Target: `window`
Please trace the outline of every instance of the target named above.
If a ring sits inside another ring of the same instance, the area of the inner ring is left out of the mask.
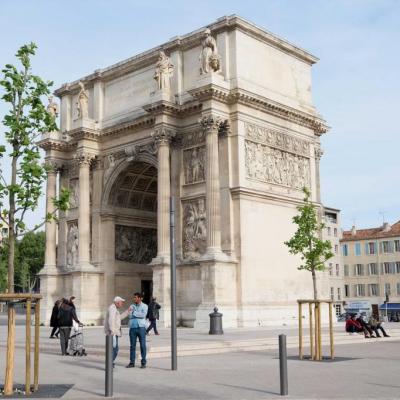
[[[339,250],[339,246],[337,245],[335,245],[335,254],[338,254]]]
[[[349,267],[346,263],[346,265],[344,265],[344,276],[349,276]]]
[[[342,252],[343,256],[348,256],[348,246],[349,245],[345,244],[343,245],[342,246]]]
[[[400,295],[400,282],[398,282],[397,285],[397,295]]]
[[[329,275],[332,276],[333,274],[333,267],[332,263],[329,263]]]
[[[376,243],[374,242],[368,242],[367,245],[367,254],[376,254]]]
[[[334,236],[337,237],[337,228],[334,228]],[[400,242],[400,241],[399,240],[399,242]],[[400,244],[399,245],[400,247]],[[399,249],[399,251],[400,251],[400,250]]]
[[[387,241],[383,241],[382,244],[382,249],[383,253],[392,253],[393,251],[393,242]]]
[[[331,300],[334,300],[334,289],[332,286],[330,289],[330,294]]]
[[[396,265],[396,273],[400,273],[400,262],[399,261],[395,263]]]
[[[336,316],[340,316],[342,312],[341,311],[341,306],[340,304],[336,304],[335,307],[335,314]]]
[[[340,274],[340,269],[339,264],[336,264],[336,276],[339,276]]]
[[[391,293],[390,283],[385,283],[385,296],[388,295],[392,294]]]
[[[345,293],[345,297],[349,297],[349,285],[345,284],[344,287],[345,291],[344,289]]]
[[[355,243],[355,254],[356,256],[360,256],[361,254],[361,244],[359,243]]]
[[[361,297],[365,296],[365,284],[359,284],[355,285],[356,287],[356,296]]]
[[[369,284],[369,295],[372,296],[379,296],[379,285],[377,284]]]
[[[394,240],[394,247],[396,252],[400,252],[400,240]]]
[[[394,274],[395,272],[395,267],[396,269],[395,263],[391,262],[385,262],[383,263],[384,269],[384,273],[387,274]]]
[[[369,274],[372,275],[378,275],[378,265],[375,263],[371,263],[368,265],[369,269]]]
[[[337,288],[337,299],[340,300],[341,300],[341,288]]]
[[[7,236],[8,234],[8,228],[6,227],[4,228],[2,228],[2,236]]]
[[[331,233],[331,227],[327,227],[327,233],[330,237]]]
[[[364,274],[364,265],[362,264],[356,264],[355,267],[355,275],[358,276],[363,276]]]

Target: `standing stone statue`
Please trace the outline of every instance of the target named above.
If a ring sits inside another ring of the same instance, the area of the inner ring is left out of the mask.
[[[216,41],[211,35],[210,29],[206,29],[204,32],[204,38],[202,42],[202,50],[199,58],[200,62],[200,74],[206,74],[211,70],[215,72],[220,71],[220,56],[218,55]]]
[[[86,90],[84,85],[82,81],[80,81],[79,84],[80,90],[76,104],[77,110],[77,117],[80,118],[88,118],[88,104],[89,100],[88,91]]]
[[[169,57],[167,57],[164,51],[160,51],[158,61],[156,65],[156,69],[155,71],[154,78],[157,82],[157,86],[158,90],[170,91],[170,80],[173,75],[174,66],[170,61]]]
[[[58,115],[58,104],[53,100],[54,98],[51,94],[48,99],[49,103],[47,107],[47,112],[53,116],[55,119]]]

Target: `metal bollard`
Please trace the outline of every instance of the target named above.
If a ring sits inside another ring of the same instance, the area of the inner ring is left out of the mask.
[[[106,335],[106,346],[105,369],[105,397],[112,397],[113,395],[113,336],[111,335]]]
[[[288,395],[288,381],[287,360],[286,337],[286,335],[282,334],[280,335],[279,336],[279,355],[280,377],[280,396],[284,396]]]
[[[222,335],[223,333],[222,322],[222,318],[223,314],[218,312],[218,308],[216,307],[215,306],[214,311],[214,312],[209,314],[210,318],[210,327],[209,334],[212,335]]]

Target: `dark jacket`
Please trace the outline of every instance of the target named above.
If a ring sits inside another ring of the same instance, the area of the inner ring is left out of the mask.
[[[159,319],[159,310],[161,307],[157,302],[153,301],[149,302],[147,317],[150,320],[154,320]]]
[[[56,303],[53,308],[50,320],[50,326],[53,327],[59,327],[58,321],[59,305],[60,304]]]
[[[58,323],[59,327],[72,327],[73,323],[73,319],[74,320],[78,323],[80,323],[76,315],[75,309],[69,305],[64,303],[60,306],[58,313]]]

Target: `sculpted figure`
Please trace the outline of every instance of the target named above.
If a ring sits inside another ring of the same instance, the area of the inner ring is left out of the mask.
[[[78,237],[78,228],[76,224],[70,226],[68,237],[68,243],[67,260],[67,264],[68,266],[72,266],[77,265],[78,261],[78,245],[79,242]]]
[[[49,103],[47,107],[47,109],[48,113],[52,115],[55,119],[58,115],[58,104],[53,100],[54,98],[51,94],[48,99]]]
[[[169,57],[167,57],[164,51],[160,51],[158,61],[156,65],[156,69],[155,71],[154,78],[157,82],[157,86],[158,90],[163,90],[170,91],[170,80],[173,75],[174,66],[170,61]]]
[[[205,74],[211,71],[217,72],[220,68],[220,58],[217,51],[217,47],[215,39],[211,35],[211,31],[207,28],[204,33],[204,38],[202,42],[202,50],[199,58],[200,60],[200,74]]]
[[[80,91],[78,95],[77,104],[76,102],[77,110],[77,117],[80,118],[88,118],[88,104],[89,98],[88,93],[84,86],[83,82],[79,82]]]

